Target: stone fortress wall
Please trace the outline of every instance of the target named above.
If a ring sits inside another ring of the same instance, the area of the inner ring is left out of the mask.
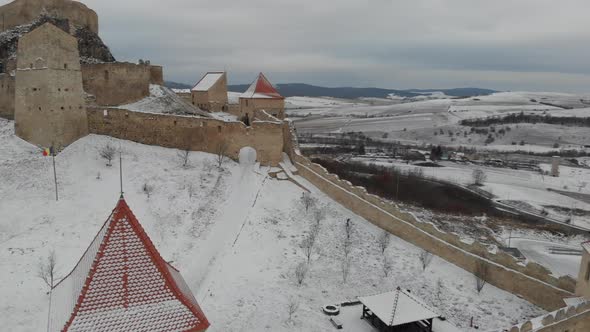
[[[15,91],[15,77],[8,74],[0,74],[0,117],[10,119],[14,119],[14,113]]]
[[[283,126],[282,122],[264,121],[254,121],[249,128],[243,123],[238,121],[230,122],[210,118],[137,112],[116,108],[106,108],[96,107],[88,109],[88,124],[90,133],[109,136],[145,144],[173,148],[207,152],[215,154],[223,150],[225,155],[235,160],[238,159],[240,149],[247,146],[255,148],[258,156],[258,161],[262,164],[275,166],[282,161],[283,145]],[[224,144],[225,148],[220,150]]]
[[[513,327],[510,329],[504,331],[515,332],[583,332],[590,331],[590,301],[562,308]]]
[[[156,84],[163,85],[163,74],[162,67],[145,64],[140,64],[116,62],[110,63],[88,64],[82,65],[82,69],[83,85],[84,91],[96,97],[96,104],[106,106],[114,106],[128,104],[149,96],[149,84]]]
[[[96,13],[85,5],[77,1],[67,0],[17,0],[0,7],[0,32],[10,29],[17,26],[29,23],[44,13],[57,16],[68,19],[71,24],[85,27],[98,34],[98,17]]]

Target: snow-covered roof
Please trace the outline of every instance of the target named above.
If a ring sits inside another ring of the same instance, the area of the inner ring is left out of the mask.
[[[240,95],[240,98],[270,99],[284,99],[264,75],[263,73],[260,73],[258,77],[242,95]]]
[[[192,89],[192,91],[207,91],[213,87],[213,85],[221,79],[225,73],[223,72],[207,72],[201,79]]]
[[[192,293],[177,270],[164,261],[122,197],[114,210],[72,272],[53,289],[50,313],[50,332],[121,331],[204,331],[209,324]]]
[[[396,290],[371,296],[363,297],[359,297],[359,300],[368,308],[383,322],[389,326],[396,326],[408,323],[431,319],[441,316],[421,300],[417,298],[408,292],[398,287]]]

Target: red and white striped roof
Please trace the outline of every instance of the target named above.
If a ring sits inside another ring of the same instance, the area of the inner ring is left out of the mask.
[[[72,272],[55,287],[52,294],[52,305],[50,309],[50,331],[74,332],[121,331],[204,331],[209,327],[209,323],[179,272],[162,258],[122,197],[114,210]]]
[[[243,94],[240,95],[240,98],[259,99],[284,99],[264,75],[263,73],[260,73],[258,77]]]

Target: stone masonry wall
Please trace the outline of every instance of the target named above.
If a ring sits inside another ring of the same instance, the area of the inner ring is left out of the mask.
[[[284,113],[285,103],[283,99],[249,98],[240,98],[240,118],[247,116],[252,119],[254,115],[257,110],[264,110],[268,113],[280,119],[284,119]]]
[[[15,78],[7,74],[0,74],[0,117],[8,119],[14,119],[15,85]]]
[[[233,159],[238,159],[240,148],[248,146],[255,148],[257,152],[259,162],[276,166],[282,160],[283,142],[283,128],[281,123],[263,122],[257,121],[253,122],[251,127],[246,127],[242,122],[226,122],[214,119],[135,112],[122,109],[88,108],[89,133],[105,135],[151,145],[216,153],[223,142],[227,147],[225,155]]]
[[[590,331],[590,302],[587,302],[562,308],[553,312],[549,313],[513,327],[509,330],[505,330],[503,331],[516,332],[529,332],[533,331],[538,332],[585,332]]]
[[[150,65],[150,84],[163,85],[164,85],[163,67],[162,66]]]
[[[137,101],[149,95],[149,87],[150,83],[158,82],[163,80],[161,73],[161,67],[128,63],[114,62],[116,63],[82,64],[82,72],[84,91],[95,96],[97,105],[112,106],[123,105]]]
[[[22,37],[19,41],[17,64],[15,79],[15,132],[17,136],[35,145],[46,147],[52,146],[61,147],[66,146],[88,133],[77,40],[72,36],[51,24],[46,23]]]

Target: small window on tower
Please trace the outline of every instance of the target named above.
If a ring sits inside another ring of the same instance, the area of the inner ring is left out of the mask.
[[[64,69],[68,70],[66,69],[68,69],[68,65],[66,64],[64,64]]]
[[[588,263],[586,272],[585,279],[586,281],[590,281],[590,263]]]

